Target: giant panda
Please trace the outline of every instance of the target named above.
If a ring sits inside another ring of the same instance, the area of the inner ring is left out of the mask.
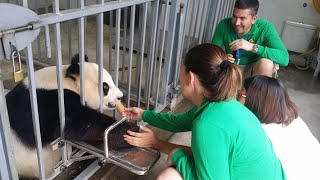
[[[100,105],[98,87],[98,65],[94,63],[84,62],[85,105],[80,104],[80,87],[79,64],[79,55],[73,57],[70,65],[62,65],[65,111],[65,136],[72,140],[91,141],[102,140],[103,136],[103,130],[115,122],[115,119],[104,114],[99,113],[98,109]],[[6,99],[12,135],[17,171],[20,177],[39,177],[36,144],[33,126],[29,92],[28,78],[25,79],[19,83],[6,95]],[[35,72],[35,79],[42,144],[42,148],[46,176],[50,175],[53,171],[54,166],[61,160],[61,156],[60,149],[53,151],[51,150],[50,143],[60,136],[60,127],[56,67],[52,66],[41,69]],[[103,68],[103,110],[114,110],[114,104],[120,101],[123,96],[123,94],[115,85],[109,73]],[[116,147],[125,147],[130,146],[122,138],[128,129],[137,131],[137,126],[126,121],[109,133],[109,142]],[[90,127],[91,131],[85,132]]]

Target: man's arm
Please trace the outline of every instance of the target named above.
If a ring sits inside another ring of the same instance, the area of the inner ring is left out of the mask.
[[[259,56],[272,60],[273,62],[282,66],[287,66],[289,62],[289,56],[288,52],[278,34],[272,24],[270,27],[268,31],[266,33],[266,38],[261,46],[260,44],[257,53]]]
[[[289,63],[289,55],[287,50],[273,26],[272,27],[267,34],[266,39],[263,44],[264,45],[259,45],[259,48],[257,54],[265,58],[271,59],[273,62],[282,66],[287,66]]]

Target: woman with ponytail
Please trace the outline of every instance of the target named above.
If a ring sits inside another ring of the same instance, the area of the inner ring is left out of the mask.
[[[141,133],[137,133],[129,131],[124,137],[129,144],[142,147],[151,147],[169,155],[167,162],[169,167],[160,174],[158,179],[214,179],[279,180],[285,179],[282,167],[272,148],[271,144],[259,122],[255,115],[249,110],[236,100],[238,92],[241,88],[242,78],[240,70],[228,61],[223,61],[225,54],[221,48],[212,44],[202,44],[191,49],[187,54],[184,62],[181,66],[180,79],[180,83],[183,96],[194,104],[194,108],[187,112],[182,114],[174,114],[158,113],[138,108],[127,108],[124,114],[133,120],[138,120],[142,119],[151,125],[172,132],[181,132],[192,131],[191,148],[189,148],[160,141],[156,138],[150,129],[143,127]]]

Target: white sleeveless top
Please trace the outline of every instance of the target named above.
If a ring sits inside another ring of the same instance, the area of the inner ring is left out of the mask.
[[[288,180],[320,180],[320,145],[317,139],[313,135],[308,128],[304,121],[299,117],[287,126],[283,126],[280,124],[264,124],[262,125],[272,143],[275,152],[281,162],[282,165]]]

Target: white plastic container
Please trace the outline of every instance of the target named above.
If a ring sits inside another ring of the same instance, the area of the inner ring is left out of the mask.
[[[284,27],[281,36],[283,42],[287,49],[294,52],[301,53],[305,52],[312,48],[312,43],[313,43],[316,36],[316,31],[317,27],[316,26],[307,24],[289,21],[285,21]]]

